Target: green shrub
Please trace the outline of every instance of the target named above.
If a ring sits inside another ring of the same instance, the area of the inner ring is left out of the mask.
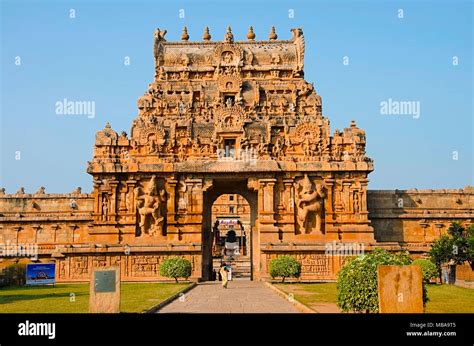
[[[272,278],[278,277],[282,278],[283,283],[287,277],[293,277],[298,278],[301,274],[301,263],[299,262],[293,257],[286,255],[277,257],[270,262],[270,274]]]
[[[174,278],[178,283],[178,278],[183,278],[187,279],[190,275],[191,277],[192,267],[190,261],[184,258],[180,257],[174,257],[167,259],[161,264],[160,269],[160,275],[165,277]]]
[[[337,278],[337,304],[343,312],[353,311],[358,312],[378,312],[379,304],[378,305],[377,268],[378,265],[409,265],[413,261],[404,253],[393,254],[381,249],[376,249],[369,254],[349,259],[339,272]],[[427,300],[426,289],[423,282],[423,298],[424,304]]]
[[[26,281],[26,264],[17,263],[8,266],[3,269],[0,278],[0,286],[11,286],[9,285],[21,286],[25,285]]]
[[[429,283],[429,282],[432,278],[436,278],[438,275],[438,269],[436,265],[430,260],[428,259],[424,259],[420,258],[413,261],[412,265],[417,265],[421,266],[423,277],[424,282]]]

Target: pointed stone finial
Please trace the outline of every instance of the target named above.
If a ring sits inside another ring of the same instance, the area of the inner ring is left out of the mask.
[[[250,40],[254,40],[256,36],[253,30],[253,28],[254,27],[250,26],[247,33],[247,39]]]
[[[225,42],[233,42],[234,38],[232,33],[230,25],[228,26],[227,27],[227,28],[225,36]]]
[[[111,127],[110,123],[108,121],[105,126],[105,128],[110,129]]]
[[[188,27],[184,26],[182,31],[181,40],[184,41],[188,41],[189,37],[188,33],[187,32],[187,28]]]
[[[203,38],[204,41],[209,41],[211,38],[211,36],[209,32],[209,28],[206,26],[204,31]]]
[[[276,33],[275,27],[273,26],[272,25],[271,31],[269,35],[269,39],[272,40],[276,40],[278,37]]]
[[[355,120],[352,120],[350,126],[352,128],[356,128],[357,127],[356,122]]]

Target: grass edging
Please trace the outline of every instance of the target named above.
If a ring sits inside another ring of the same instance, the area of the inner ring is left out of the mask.
[[[170,297],[166,299],[160,303],[145,311],[142,313],[155,313],[165,306],[169,304],[180,296],[180,295],[186,293],[198,285],[195,281],[188,286],[182,289]]]
[[[271,283],[267,282],[265,282],[265,286],[266,284],[270,289],[274,290],[277,294],[281,296],[295,306],[300,312],[305,313],[317,313],[316,311],[310,308],[297,300],[293,296],[293,300],[288,300],[288,293],[285,292],[281,290]]]

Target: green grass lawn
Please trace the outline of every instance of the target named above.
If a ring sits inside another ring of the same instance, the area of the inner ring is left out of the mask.
[[[306,305],[313,303],[336,303],[336,282],[330,282],[328,283],[311,283],[305,284],[293,283],[275,284],[275,286],[287,293],[293,293],[295,299]]]
[[[425,310],[428,313],[474,313],[474,289],[463,288],[451,285],[429,285],[427,286],[429,300],[426,305]]]
[[[430,299],[426,305],[425,312],[430,313],[474,313],[474,290],[450,285],[428,285],[428,298]],[[295,299],[304,304],[311,307],[319,303],[336,303],[336,283],[288,283],[274,285],[286,293],[293,293]]]
[[[89,284],[79,284],[56,284],[55,286],[19,287],[8,287],[0,289],[0,313],[87,313],[89,304]],[[121,283],[121,312],[141,312],[148,309],[170,297],[189,285],[189,283]]]

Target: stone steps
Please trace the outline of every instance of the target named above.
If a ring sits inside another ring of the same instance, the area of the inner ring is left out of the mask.
[[[225,262],[230,264],[232,268],[232,279],[251,279],[251,262],[249,257],[243,258],[236,258],[232,260],[226,260]],[[213,268],[217,270],[220,268],[221,260],[219,259],[213,259]]]

